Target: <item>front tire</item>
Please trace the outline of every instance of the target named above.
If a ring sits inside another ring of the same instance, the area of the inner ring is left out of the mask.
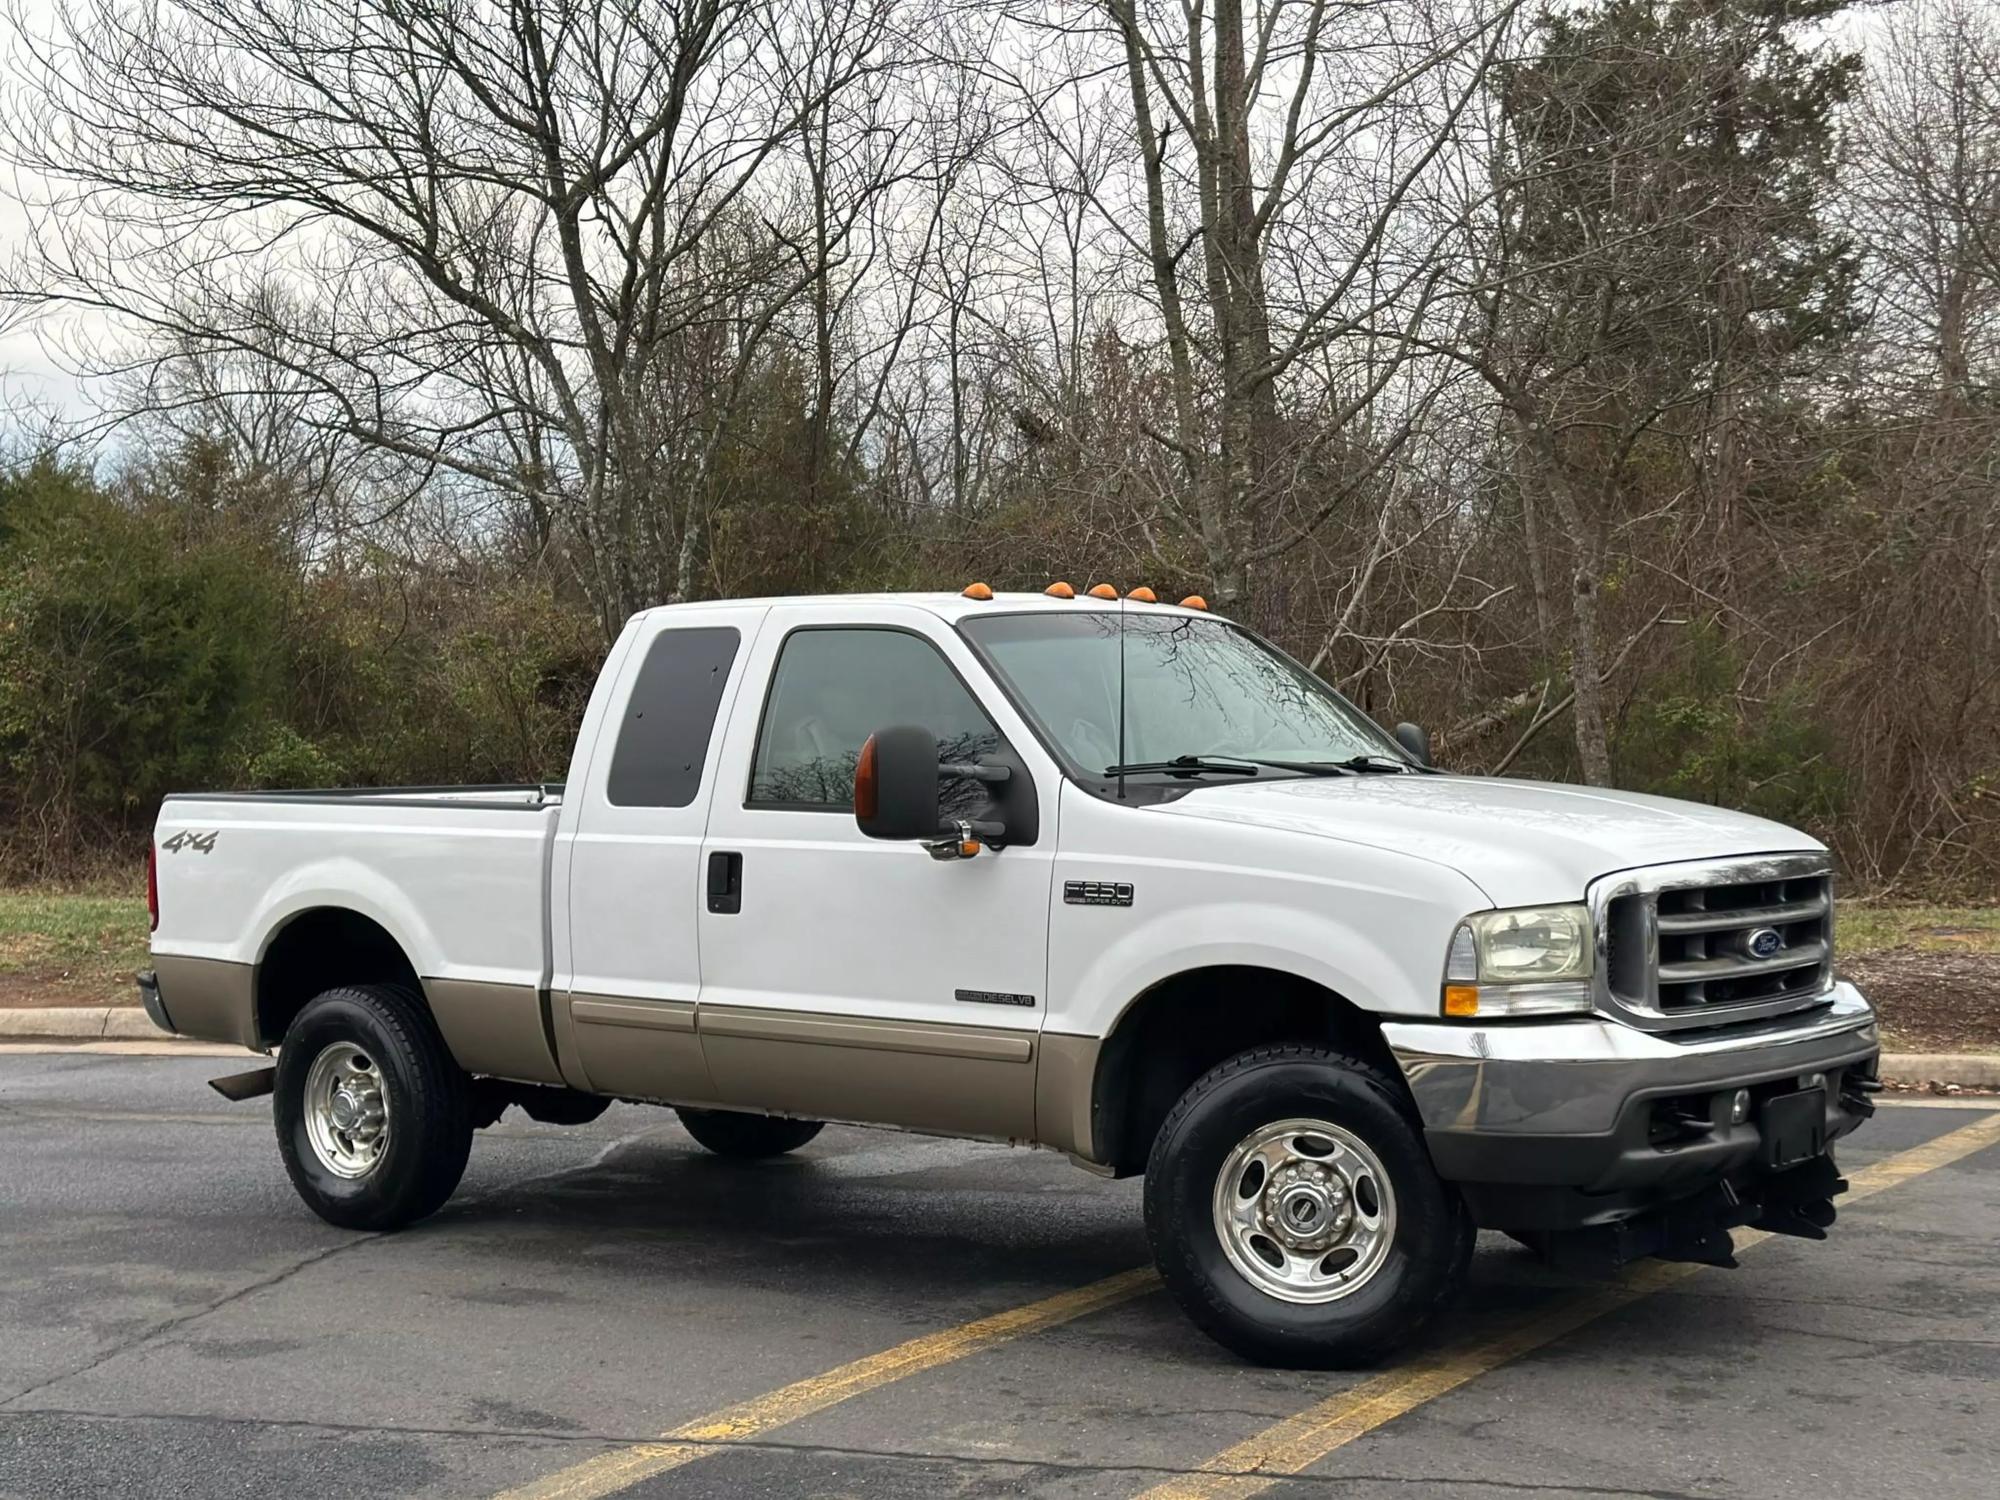
[[[718,1155],[741,1159],[761,1159],[786,1153],[808,1144],[824,1128],[821,1122],[733,1111],[680,1108],[676,1111],[687,1131],[699,1144]]]
[[[1368,1364],[1411,1342],[1461,1288],[1472,1250],[1475,1229],[1458,1193],[1438,1178],[1400,1089],[1367,1063],[1323,1046],[1285,1045],[1254,1049],[1220,1064],[1192,1084],[1165,1120],[1152,1148],[1145,1183],[1145,1219],[1154,1256],[1167,1286],[1198,1326],[1231,1350],[1262,1364],[1332,1369]]]
[[[332,988],[307,1003],[283,1038],[274,1083],[274,1119],[284,1164],[300,1197],[322,1218],[345,1229],[394,1230],[429,1215],[451,1197],[466,1167],[473,1130],[469,1081],[449,1053],[419,995],[398,985]]]

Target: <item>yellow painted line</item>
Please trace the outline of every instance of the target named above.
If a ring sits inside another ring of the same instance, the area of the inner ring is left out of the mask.
[[[1282,1478],[1298,1474],[1335,1450],[1398,1417],[1522,1355],[1542,1347],[1592,1321],[1706,1269],[1694,1264],[1653,1262],[1639,1269],[1616,1285],[1583,1293],[1492,1338],[1447,1348],[1370,1379],[1302,1411],[1213,1456],[1193,1472],[1146,1491],[1138,1500],[1235,1500],[1260,1493]],[[1960,1160],[2000,1140],[2000,1115],[1992,1115],[1848,1175],[1851,1188],[1838,1202],[1848,1206]],[[1771,1237],[1766,1231],[1749,1231],[1734,1236],[1740,1251]]]
[[[593,1500],[722,1450],[720,1445],[755,1437],[887,1384],[1123,1302],[1157,1288],[1157,1273],[1145,1266],[1029,1304],[923,1336],[699,1418],[662,1435],[659,1440],[615,1450],[507,1492],[497,1500]]]

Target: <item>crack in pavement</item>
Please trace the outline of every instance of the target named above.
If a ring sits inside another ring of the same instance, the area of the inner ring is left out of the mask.
[[[21,1407],[17,1404],[55,1385],[89,1374],[126,1354],[135,1352],[241,1300],[281,1284],[344,1252],[359,1249],[390,1237],[386,1232],[364,1233],[316,1251],[275,1272],[235,1288],[202,1305],[158,1321],[74,1367],[45,1378],[0,1399],[0,1412],[43,1410]],[[656,1126],[614,1140],[584,1162],[468,1195],[464,1201],[475,1203],[498,1194],[516,1192],[523,1186],[593,1169],[606,1163],[618,1150],[664,1127]]]
[[[348,1250],[356,1249],[383,1237],[379,1234],[372,1234],[333,1245],[305,1257],[276,1272],[236,1288],[203,1305],[162,1320],[71,1369],[46,1378],[0,1400],[0,1411],[16,1407],[18,1402],[62,1382],[91,1373],[106,1364],[244,1298],[287,1281],[294,1276]]]
[[[489,1441],[504,1438],[549,1445],[622,1445],[648,1438],[591,1433],[554,1433],[539,1429],[475,1428],[345,1423],[322,1420],[241,1417],[165,1412],[107,1412],[77,1408],[37,1408],[0,1412],[0,1419],[57,1418],[105,1422],[155,1422],[189,1426],[207,1425],[357,1435]],[[737,1452],[914,1463],[939,1463],[974,1469],[1013,1469],[1077,1475],[1128,1475],[1141,1480],[1184,1477],[1207,1472],[1197,1467],[1167,1463],[1095,1462],[1023,1456],[977,1455],[763,1439],[676,1439],[685,1446]],[[1367,1482],[1402,1485],[1455,1486],[1511,1492],[1532,1492],[1638,1500],[1713,1500],[1684,1491],[1434,1475],[1301,1475],[1273,1476],[1283,1483],[1331,1488]]]

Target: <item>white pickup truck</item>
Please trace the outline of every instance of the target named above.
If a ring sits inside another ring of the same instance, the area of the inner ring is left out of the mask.
[[[155,836],[153,965],[142,998],[164,1030],[278,1053],[275,1066],[217,1082],[233,1098],[273,1091],[279,1148],[300,1195],[332,1223],[380,1230],[430,1214],[455,1190],[475,1131],[515,1104],[537,1120],[588,1121],[612,1099],[671,1104],[704,1147],[746,1159],[799,1148],[829,1119],[1049,1147],[1104,1175],[1145,1174],[1145,1221],[1164,1281],[1203,1329],[1249,1358],[1298,1366],[1365,1362],[1410,1339],[1461,1284],[1477,1226],[1510,1232],[1559,1260],[1605,1264],[1650,1254],[1728,1264],[1736,1224],[1821,1239],[1843,1184],[1828,1148],[1870,1113],[1879,1045],[1872,1008],[1833,972],[1829,857],[1810,837],[1755,817],[1645,795],[1439,773],[1413,725],[1392,736],[1255,634],[1202,610],[1097,592],[999,595],[977,584],[962,594],[802,598],[664,606],[631,619],[588,704],[566,785],[172,796]]]

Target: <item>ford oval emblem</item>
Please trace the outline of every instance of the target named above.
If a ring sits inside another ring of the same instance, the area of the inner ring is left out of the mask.
[[[1746,942],[1747,949],[1751,956],[1761,959],[1773,957],[1785,947],[1784,937],[1776,928],[1764,927],[1752,931],[1748,936]]]

